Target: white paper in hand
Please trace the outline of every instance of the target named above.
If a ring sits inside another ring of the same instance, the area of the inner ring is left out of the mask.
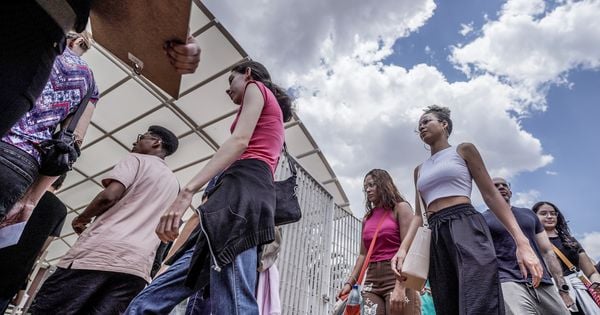
[[[17,244],[25,227],[26,222],[22,222],[10,225],[0,228],[0,248],[3,248]]]

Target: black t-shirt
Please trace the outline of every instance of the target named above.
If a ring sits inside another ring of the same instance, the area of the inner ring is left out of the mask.
[[[550,237],[551,243],[559,249],[568,259],[574,266],[578,268],[579,264],[579,254],[585,251],[578,243],[574,243],[576,244],[575,248],[564,246],[559,236],[555,237]],[[560,262],[563,271],[563,275],[568,275],[573,273],[561,259],[557,255],[557,258]]]
[[[531,276],[529,273],[527,280],[523,279],[516,257],[516,244],[508,231],[491,211],[487,210],[483,215],[489,227],[495,248],[499,269],[499,277],[501,282],[516,282],[520,283],[531,282]],[[536,214],[531,210],[524,208],[511,207],[513,213],[520,227],[525,235],[529,240],[531,246],[542,263],[544,272],[541,283],[548,284],[552,284],[551,277],[545,264],[539,248],[536,242],[536,235],[544,231],[543,227]]]
[[[40,251],[49,236],[59,236],[67,213],[66,206],[53,194],[47,191],[41,199],[33,211],[31,216],[25,227],[22,235],[18,243],[14,245],[0,249],[0,298],[12,298],[22,286],[31,270]]]

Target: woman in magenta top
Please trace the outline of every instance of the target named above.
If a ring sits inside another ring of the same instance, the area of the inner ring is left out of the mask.
[[[161,218],[157,232],[162,241],[173,241],[178,234],[181,217],[192,201],[192,197],[212,178],[222,172],[206,202],[199,207],[201,233],[198,238],[190,265],[186,285],[198,291],[209,286],[212,314],[258,314],[258,306],[255,298],[257,258],[257,247],[275,240],[274,212],[275,204],[274,172],[284,141],[284,122],[291,118],[291,101],[283,90],[271,82],[270,74],[262,64],[254,61],[243,61],[233,66],[229,79],[230,88],[225,91],[233,102],[240,107],[231,128],[231,135],[202,169],[181,191],[176,200]]]
[[[364,178],[364,190],[366,197],[366,212],[363,222],[360,253],[351,274],[338,295],[339,296],[349,293],[352,287],[357,281],[361,268],[364,264],[368,249],[380,222],[382,222],[366,273],[366,278],[362,293],[364,301],[366,313],[379,315],[394,314],[420,314],[420,299],[416,291],[404,287],[401,282],[397,281],[391,268],[390,261],[397,252],[410,224],[413,212],[409,204],[402,198],[391,177],[385,170],[373,169]]]

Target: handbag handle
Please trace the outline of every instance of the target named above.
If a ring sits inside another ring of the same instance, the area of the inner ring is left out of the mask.
[[[568,268],[570,270],[574,272],[577,271],[576,267],[572,264],[568,258],[554,245],[552,245],[554,253],[557,255]]]
[[[73,117],[69,123],[66,129],[67,134],[73,134],[81,117],[82,116],[94,90],[93,85],[92,87],[88,86],[88,90],[86,94],[82,100],[81,100],[80,104]]]
[[[288,161],[289,167],[291,171],[293,176],[296,176],[297,174],[297,170],[293,162],[292,161],[291,156],[288,151],[287,148],[286,142],[284,142],[283,145],[283,152],[287,161]]]
[[[366,256],[357,279],[357,283],[362,283],[367,268],[370,262],[370,260],[378,234],[385,219],[385,218],[389,216],[389,211],[382,216],[382,217],[379,222],[370,245]]]

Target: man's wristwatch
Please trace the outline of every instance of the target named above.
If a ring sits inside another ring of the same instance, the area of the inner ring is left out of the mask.
[[[564,292],[568,293],[570,289],[570,288],[567,284],[563,284],[559,286],[559,290],[560,292]]]

